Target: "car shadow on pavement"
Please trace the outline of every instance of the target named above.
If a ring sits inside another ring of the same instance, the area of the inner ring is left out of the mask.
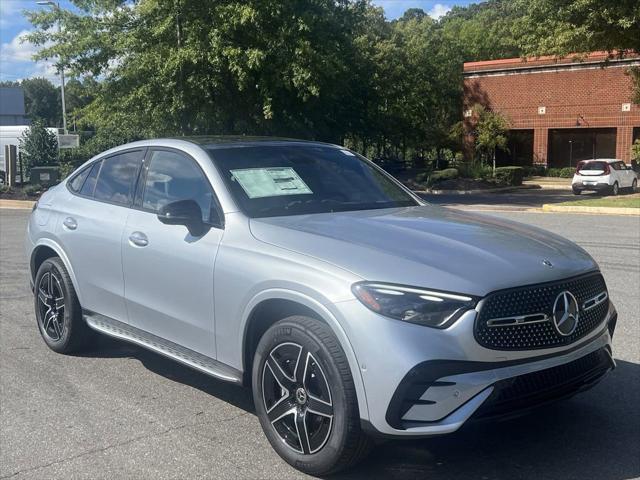
[[[518,209],[541,208],[543,204],[553,204],[582,199],[601,197],[601,195],[593,192],[585,193],[579,197],[574,195],[571,190],[561,189],[533,189],[514,192],[470,194],[462,195],[441,194],[437,195],[433,194],[425,193],[419,195],[429,203],[445,206],[450,205],[478,205],[487,206],[506,207]]]
[[[80,353],[82,357],[103,358],[134,358],[140,361],[145,368],[154,373],[176,382],[195,388],[252,414],[255,413],[252,396],[249,389],[227,382],[221,381],[156,353],[126,342],[117,340],[101,334],[97,339],[96,347],[91,350]]]
[[[640,400],[640,364],[617,360],[617,368],[592,389],[565,401],[539,408],[529,415],[496,423],[480,423],[467,425],[454,434],[419,440],[381,441],[363,462],[353,469],[330,479],[358,480],[381,479],[404,480],[415,479],[446,480],[580,479],[623,480],[640,477],[640,416],[636,413]],[[137,358],[150,372],[200,390],[255,415],[250,389],[217,380],[145,349],[106,337],[101,337],[95,349],[81,356],[101,358]]]

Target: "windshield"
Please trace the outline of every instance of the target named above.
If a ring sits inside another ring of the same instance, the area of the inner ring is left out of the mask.
[[[415,199],[367,161],[349,151],[329,146],[299,145],[264,145],[209,149],[209,153],[224,179],[229,190],[244,213],[253,218],[344,211],[376,209],[419,205]]]

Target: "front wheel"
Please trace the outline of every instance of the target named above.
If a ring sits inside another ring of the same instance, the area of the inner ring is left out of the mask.
[[[363,458],[369,450],[370,441],[361,430],[356,392],[347,359],[337,339],[327,325],[315,319],[302,316],[292,316],[276,323],[267,330],[259,342],[254,358],[252,381],[255,408],[265,434],[275,451],[292,466],[305,473],[315,475],[324,475],[337,472],[353,465]]]
[[[631,192],[634,193],[637,191],[637,179],[633,179],[631,188]]]
[[[576,195],[580,195],[582,191],[579,189],[573,188],[573,194]]]

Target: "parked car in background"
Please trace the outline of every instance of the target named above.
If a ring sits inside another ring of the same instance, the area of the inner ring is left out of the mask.
[[[631,167],[626,165],[623,161],[616,159],[595,159],[582,161],[578,163],[572,182],[572,188],[575,195],[579,195],[582,191],[586,190],[610,193],[617,196],[621,189],[630,189],[634,192],[637,188],[638,180],[638,175]]]
[[[290,140],[215,137],[149,140],[117,147],[88,161],[66,180],[42,194],[29,219],[26,238],[37,325],[47,347],[61,354],[88,347],[94,331],[138,344],[219,379],[252,387],[256,413],[268,440],[281,457],[300,471],[324,476],[354,464],[366,454],[373,437],[417,438],[454,432],[468,421],[510,416],[590,388],[614,367],[611,347],[617,316],[598,266],[585,250],[557,235],[511,221],[429,205],[367,159],[341,146]]]

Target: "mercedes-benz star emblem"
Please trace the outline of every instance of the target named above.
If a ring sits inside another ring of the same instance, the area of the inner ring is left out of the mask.
[[[568,291],[565,290],[556,297],[553,307],[553,324],[560,335],[565,336],[571,335],[575,330],[578,324],[579,318],[579,309],[577,301],[573,295]]]

